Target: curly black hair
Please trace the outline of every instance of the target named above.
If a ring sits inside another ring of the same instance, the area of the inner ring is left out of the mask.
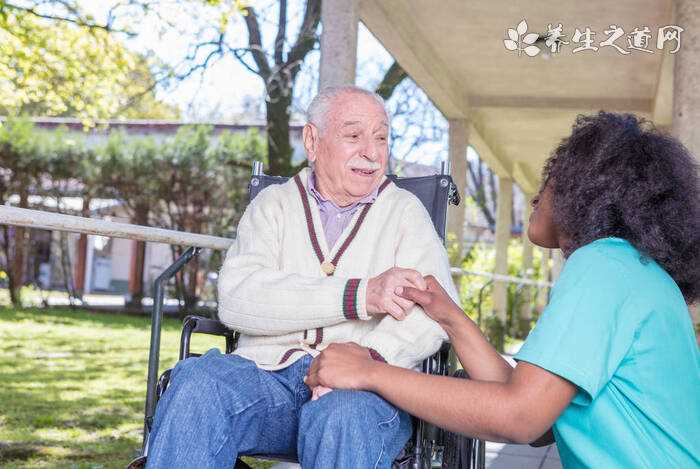
[[[627,240],[644,255],[653,259],[663,267],[677,283],[687,303],[700,299],[700,179],[696,160],[678,140],[654,127],[652,123],[631,114],[619,114],[600,111],[597,115],[578,115],[571,135],[563,140],[548,159],[543,170],[542,188],[549,185],[553,195],[553,214],[554,222],[571,243],[562,249],[567,256],[576,249],[597,239],[614,236]]]

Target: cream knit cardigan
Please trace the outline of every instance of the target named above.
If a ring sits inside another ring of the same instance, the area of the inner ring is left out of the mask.
[[[256,362],[259,367],[270,370],[282,369],[308,353],[314,355],[331,343],[353,341],[378,352],[390,364],[410,368],[437,351],[447,337],[444,331],[416,305],[405,320],[399,321],[390,316],[374,317],[366,312],[366,289],[368,280],[395,266],[415,269],[424,275],[433,274],[456,302],[458,295],[451,278],[447,254],[427,212],[417,197],[391,183],[379,194],[356,235],[338,263],[334,275],[326,276],[312,247],[300,193],[294,179],[283,184],[270,186],[261,191],[245,210],[237,229],[237,237],[227,253],[218,279],[219,318],[228,327],[241,333],[235,353]],[[325,259],[331,259],[352,229],[362,210],[358,210],[332,249],[326,245],[318,207],[306,188],[309,169],[302,169],[300,175],[310,207],[317,238]]]

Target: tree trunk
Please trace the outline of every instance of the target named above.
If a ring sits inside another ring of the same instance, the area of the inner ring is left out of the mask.
[[[287,93],[280,92],[278,87],[273,88],[268,90],[268,97],[266,105],[267,117],[268,164],[269,174],[283,176],[292,176],[294,171],[294,167],[292,163],[293,151],[290,141],[290,135],[289,130],[291,99],[293,88],[290,83]]]
[[[132,259],[133,267],[133,276],[129,288],[131,297],[126,306],[141,308],[144,295],[144,267],[146,243],[143,241],[136,241],[135,248]],[[148,224],[148,220],[149,210],[148,206],[137,206],[135,210],[134,221],[136,224],[144,226]]]
[[[78,240],[77,247],[75,268],[73,285],[75,297],[82,300],[85,290],[86,279],[89,274],[90,276],[90,266],[87,266],[87,258],[88,238],[86,234],[81,234]],[[81,215],[86,218],[90,218],[90,206],[91,198],[87,196],[83,197]]]
[[[10,292],[11,301],[14,307],[18,308],[22,306],[21,301],[21,288],[24,284],[25,262],[27,256],[28,242],[28,231],[26,228],[17,226],[14,230],[13,243],[14,250],[9,250],[13,254],[10,260],[8,257],[8,285]],[[19,208],[28,208],[28,192],[22,189],[19,194],[20,199],[19,204]]]

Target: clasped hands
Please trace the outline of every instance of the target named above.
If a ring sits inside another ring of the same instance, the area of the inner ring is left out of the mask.
[[[369,314],[380,316],[388,314],[398,320],[405,319],[414,305],[419,304],[424,310],[426,314],[441,325],[456,314],[462,315],[461,309],[455,304],[436,279],[431,275],[424,277],[416,270],[394,267],[367,281],[366,309]],[[369,370],[375,363],[368,349],[351,342],[330,344],[313,362],[304,381],[312,391],[312,401],[335,388],[356,389],[369,389],[371,382]]]

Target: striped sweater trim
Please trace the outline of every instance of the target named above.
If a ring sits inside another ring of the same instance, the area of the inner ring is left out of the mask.
[[[369,353],[372,359],[380,362],[387,363],[384,357],[378,352],[374,349],[373,348],[369,348]]]
[[[357,278],[347,280],[343,295],[343,313],[346,318],[350,320],[357,320],[359,317],[357,306],[357,295],[359,286],[361,279]]]
[[[316,233],[310,207],[306,191],[298,174],[293,177],[302,200],[303,207],[306,220],[307,228],[309,234],[312,247],[320,263],[324,262],[324,258]]]
[[[295,348],[287,350],[278,363],[278,365],[280,365],[286,362],[294,353],[299,352],[304,352],[304,350],[300,348]]]
[[[299,175],[294,175],[294,180],[302,200],[303,207],[306,220],[307,228],[312,246],[318,260],[321,265],[324,261],[324,257],[319,243],[318,238],[314,224],[307,193]],[[349,246],[355,237],[367,215],[368,211],[372,207],[373,203],[369,203],[364,206],[355,224],[331,261],[336,268],[342,256]],[[380,186],[378,190],[378,195],[392,182],[388,177]],[[325,274],[329,276],[334,274],[333,272]]]

